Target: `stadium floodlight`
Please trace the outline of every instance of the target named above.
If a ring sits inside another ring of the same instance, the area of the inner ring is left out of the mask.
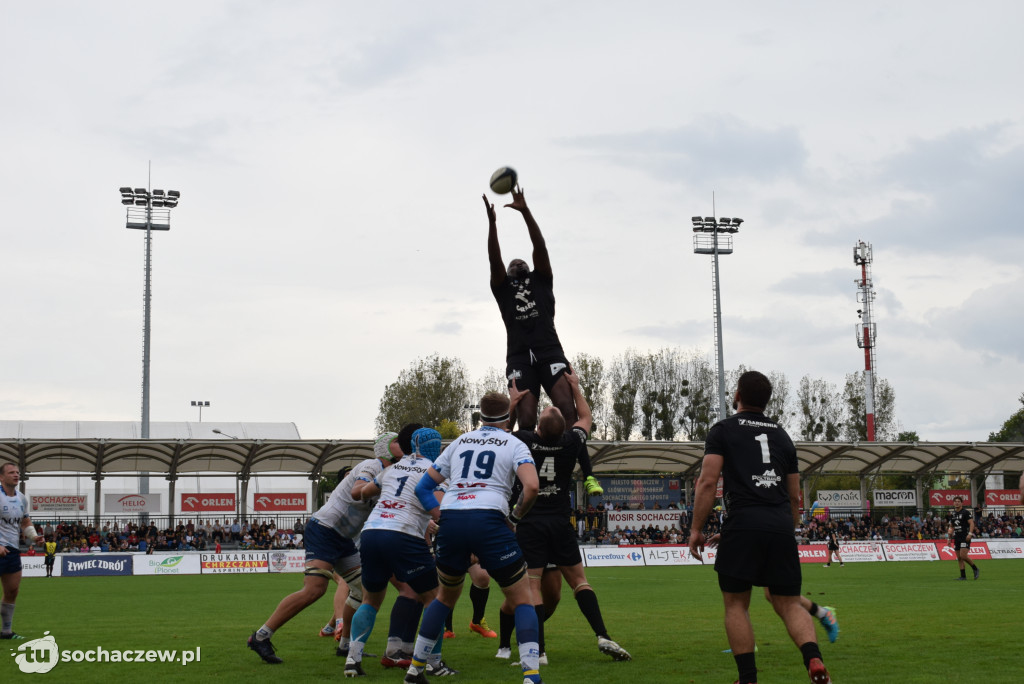
[[[201,400],[194,400],[190,402],[192,407],[197,407],[199,411],[199,422],[202,423],[202,411],[204,407],[210,407],[210,402]]]
[[[722,217],[716,220],[715,216],[693,216],[692,220],[694,233],[700,233],[694,236],[694,253],[712,255],[713,261],[714,324],[718,382],[718,420],[724,419],[727,415],[727,397],[725,385],[724,360],[722,341],[720,278],[719,255],[732,254],[732,234],[736,234],[743,219]],[[711,237],[705,234],[712,233]]]

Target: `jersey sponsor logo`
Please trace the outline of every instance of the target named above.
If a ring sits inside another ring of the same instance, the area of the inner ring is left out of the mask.
[[[384,509],[404,509],[406,505],[403,501],[387,500],[383,500],[383,499],[379,501],[380,507]]]
[[[769,428],[776,429],[778,426],[773,423],[753,420],[743,418],[739,418],[738,421],[740,425],[746,427]]]
[[[507,380],[518,380],[522,378],[522,372],[519,370],[514,370],[507,375]]]
[[[472,437],[461,437],[460,440],[461,444],[473,444],[485,446],[504,446],[509,443],[508,439],[503,439],[495,437],[490,437],[483,439]]]
[[[560,371],[566,368],[568,366],[564,363],[559,362],[550,364],[550,375],[554,376]]]
[[[755,474],[750,477],[755,481],[757,487],[761,487],[770,488],[778,484],[782,478],[775,473],[774,469],[771,469],[760,475]]]
[[[475,494],[457,494],[457,500],[462,501],[473,500],[477,499]]]

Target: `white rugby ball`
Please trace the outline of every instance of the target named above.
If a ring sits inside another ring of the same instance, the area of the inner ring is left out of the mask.
[[[490,179],[490,188],[497,194],[506,194],[510,192],[515,188],[517,181],[517,173],[512,167],[502,167],[493,173]]]

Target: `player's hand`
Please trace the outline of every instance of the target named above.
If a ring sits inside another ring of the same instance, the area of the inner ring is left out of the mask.
[[[494,207],[494,205],[490,203],[485,193],[483,199],[486,209],[488,217],[489,222],[489,226],[496,226],[496,213]]]
[[[6,556],[8,553],[8,549],[4,546],[0,545],[0,557]]]
[[[689,545],[690,552],[692,556],[703,562],[702,552],[703,552],[705,544],[705,538],[703,532],[699,531],[691,531]]]
[[[565,370],[564,376],[569,384],[571,388],[575,390],[579,388],[579,378],[577,374],[572,371],[574,370],[570,367]]]
[[[507,208],[512,208],[518,211],[523,212],[527,211],[528,207],[525,199],[524,190],[520,188],[517,183],[517,185],[511,192],[514,201],[503,206]]]
[[[715,548],[719,545],[721,537],[721,533],[716,533],[709,538],[704,543],[705,547]]]
[[[522,397],[529,393],[529,390],[518,390],[515,379],[513,379],[509,389],[510,401],[510,409],[515,407],[518,404]]]

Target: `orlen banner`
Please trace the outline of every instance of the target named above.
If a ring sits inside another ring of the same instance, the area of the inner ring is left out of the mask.
[[[265,573],[270,571],[267,551],[257,552],[200,553],[200,565],[202,574],[214,574]]]
[[[887,560],[896,561],[930,561],[939,560],[939,555],[937,551],[936,546],[933,542],[921,541],[906,541],[904,542],[888,542],[884,544],[885,555]]]
[[[1019,506],[1020,498],[1019,490],[999,489],[991,489],[986,491],[984,500],[986,506]]]
[[[71,512],[78,512],[85,511],[88,506],[88,495],[77,495],[35,495],[29,496],[29,502],[30,508],[33,514],[38,511]]]
[[[836,507],[843,508],[863,508],[863,501],[859,490],[818,490],[817,495],[817,501],[828,507],[832,508]]]
[[[900,506],[917,507],[917,495],[916,490],[873,490],[873,502],[876,507],[889,507]]]
[[[824,563],[827,559],[827,546],[824,544],[804,545],[800,544],[798,548],[801,563]]]
[[[581,550],[587,567],[593,567],[614,566],[618,567],[625,566],[641,567],[645,565],[644,560],[644,548],[639,546],[635,547],[610,547],[582,548]]]
[[[607,526],[609,530],[629,528],[646,528],[650,526],[667,529],[679,525],[680,510],[641,510],[637,511],[607,511]]]
[[[964,506],[969,507],[973,505],[971,499],[971,494],[970,490],[961,490],[944,489],[940,490],[929,490],[929,502],[932,507],[943,506],[954,506],[954,497],[962,497]]]
[[[692,556],[688,546],[657,546],[643,546],[644,563],[649,566],[659,566],[700,565],[704,564],[713,566],[716,558],[717,549],[705,547],[703,554],[703,562]]]
[[[979,559],[986,560],[991,558],[986,542],[972,540],[969,552],[969,558],[975,560]],[[948,540],[939,540],[934,543],[938,551],[940,559],[945,560],[953,560],[958,557],[954,548],[948,544]]]
[[[104,498],[104,512],[108,514],[127,513],[161,513],[161,494],[115,494],[105,493]]]
[[[297,512],[305,512],[307,509],[307,493],[274,493],[270,494],[255,494],[253,510],[257,512],[290,511]]]
[[[230,492],[224,493],[182,493],[180,509],[182,513],[199,512],[234,512],[236,508],[235,492]]]

